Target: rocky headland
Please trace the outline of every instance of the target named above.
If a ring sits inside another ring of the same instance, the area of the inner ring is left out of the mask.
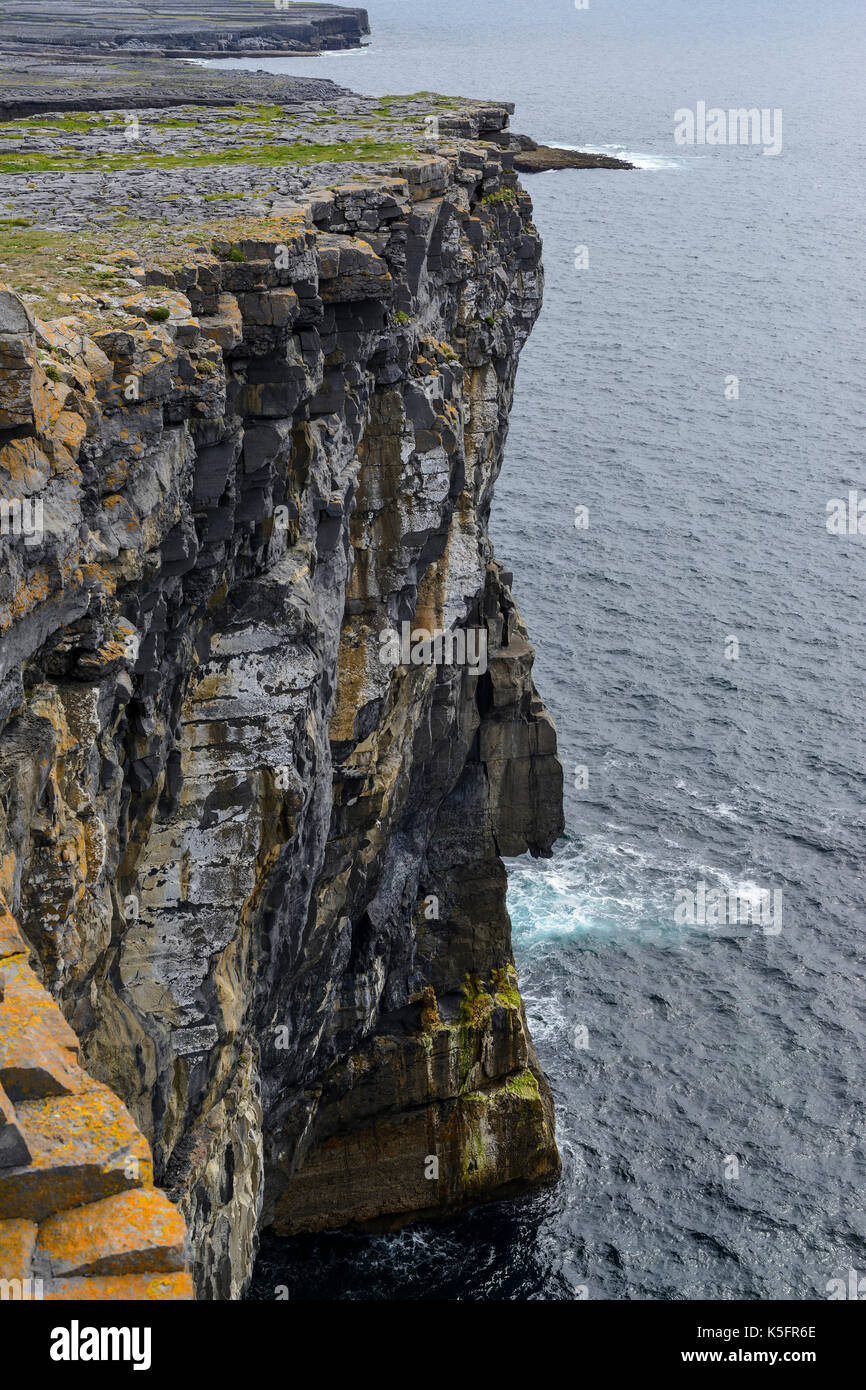
[[[314,50],[359,42],[368,29],[364,10],[216,3],[187,12],[155,2],[113,13],[85,4],[76,23],[16,0],[6,4],[0,109],[0,1155],[0,1273],[5,1296],[74,1299],[240,1298],[248,1284],[261,1231],[287,1236],[338,1227],[378,1229],[516,1193],[558,1176],[552,1099],[530,1038],[511,953],[504,857],[548,853],[562,829],[562,778],[553,726],[532,681],[533,649],[486,529],[521,351],[542,304],[541,244],[518,170],[630,166],[619,160],[544,147],[509,129],[510,105],[433,95],[362,98],[326,80],[209,69],[171,60],[176,52]]]
[[[486,531],[520,353],[542,304],[541,243],[503,138],[509,107],[430,96],[370,99],[282,78],[268,99],[20,116],[0,126],[0,886],[4,907],[0,1034],[0,1277],[43,1281],[45,1298],[237,1298],[248,1283],[261,1229],[287,1235],[340,1226],[382,1227],[515,1193],[558,1176],[552,1099],[529,1035],[511,953],[504,856],[549,853],[563,825],[555,731],[532,681],[533,648]],[[385,636],[406,632],[455,638],[454,651],[388,649]]]
[[[275,56],[300,56],[359,46],[370,30],[366,9],[323,3],[299,3],[295,0],[142,0],[138,3],[109,4],[99,0],[2,0],[2,50],[15,56],[62,57],[120,56],[146,54],[192,58],[262,55]]]
[[[514,167],[517,172],[527,174],[564,169],[579,169],[632,170],[637,167],[632,163],[614,156],[542,145],[529,142],[514,152]]]

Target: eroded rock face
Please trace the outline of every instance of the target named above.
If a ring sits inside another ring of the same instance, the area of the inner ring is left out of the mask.
[[[0,885],[78,1039],[91,1075],[120,1096],[152,1146],[156,1179],[178,1202],[188,1224],[200,1297],[239,1297],[249,1276],[261,1226],[288,1234],[349,1224],[387,1224],[510,1193],[558,1174],[552,1101],[529,1037],[512,962],[502,855],[547,854],[561,829],[561,776],[552,724],[532,684],[532,647],[486,533],[491,497],[501,463],[517,359],[541,304],[540,242],[506,153],[467,141],[327,192],[265,221],[221,223],[205,245],[183,245],[141,277],[145,288],[110,323],[83,312],[43,325],[0,290],[0,411],[0,482],[7,501],[0,612]],[[107,1240],[100,1275],[125,1271],[123,1240]],[[449,640],[410,652],[420,629]]]

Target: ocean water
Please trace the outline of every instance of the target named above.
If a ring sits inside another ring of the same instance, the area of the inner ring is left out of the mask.
[[[515,100],[514,129],[552,143],[626,154],[639,171],[567,171],[527,177],[546,251],[546,306],[522,360],[508,446],[490,528],[537,646],[536,681],[556,720],[567,777],[567,829],[551,860],[509,864],[515,952],[535,1043],[555,1093],[564,1174],[557,1188],[476,1211],[452,1223],[374,1237],[337,1235],[264,1245],[251,1296],[304,1298],[621,1299],[825,1298],[828,1280],[866,1269],[863,1069],[866,1032],[866,727],[865,536],[828,532],[827,501],[866,491],[864,384],[866,316],[861,227],[864,205],[866,18],[861,1],[593,0],[581,11],[568,0],[370,0],[371,48],[312,60],[255,60],[242,66],[327,76],[370,94],[423,90]],[[782,109],[782,153],[768,157],[759,146],[678,146],[673,139],[675,110],[707,106]],[[782,894],[776,926],[678,921],[674,906],[701,884],[729,895],[765,890]],[[575,528],[575,507],[588,507],[588,528]]]

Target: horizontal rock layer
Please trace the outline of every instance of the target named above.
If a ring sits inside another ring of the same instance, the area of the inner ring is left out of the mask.
[[[149,0],[141,5],[127,1],[122,7],[106,4],[104,0],[76,0],[67,13],[53,0],[4,0],[4,49],[14,54],[51,52],[83,58],[91,55],[157,53],[184,56],[193,55],[311,53],[359,46],[362,37],[370,32],[366,10],[324,3],[277,3],[273,0]]]

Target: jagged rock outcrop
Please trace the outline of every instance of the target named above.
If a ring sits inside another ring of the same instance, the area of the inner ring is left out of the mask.
[[[199,1296],[238,1297],[248,1279],[261,1226],[287,1234],[349,1224],[388,1224],[513,1192],[559,1173],[551,1096],[530,1041],[511,956],[502,855],[547,854],[561,829],[561,776],[552,724],[532,684],[532,647],[486,533],[520,351],[541,305],[540,242],[507,153],[477,141],[478,121],[465,139],[314,194],[263,219],[222,219],[168,243],[161,258],[142,265],[134,244],[114,250],[137,286],[122,305],[73,304],[65,318],[39,322],[12,289],[0,292],[0,488],[4,501],[0,611],[0,886],[97,1082],[119,1095],[152,1147],[156,1178],[186,1217]],[[108,1236],[84,1276],[138,1277]],[[52,1226],[44,1241],[60,1271],[75,1233]]]

